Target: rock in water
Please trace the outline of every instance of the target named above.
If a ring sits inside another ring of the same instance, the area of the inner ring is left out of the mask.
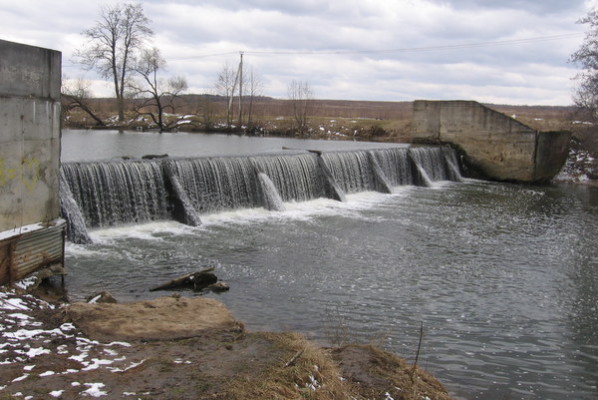
[[[87,303],[93,304],[106,303],[117,303],[117,301],[112,295],[112,294],[106,291],[103,291],[91,296],[90,296],[86,298]]]
[[[230,287],[227,283],[220,281],[217,282],[209,285],[206,289],[213,291],[211,292],[219,293],[227,291],[231,288]]]

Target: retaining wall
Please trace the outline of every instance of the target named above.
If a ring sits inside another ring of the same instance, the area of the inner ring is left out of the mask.
[[[464,163],[474,172],[484,177],[501,181],[544,182],[549,180],[557,174],[565,161],[568,153],[568,146],[571,134],[567,132],[539,132],[512,118],[473,101],[426,101],[420,100],[414,102],[413,137],[414,142],[433,142],[450,143],[460,148],[464,154]]]
[[[60,237],[63,233],[63,221],[59,219],[60,121],[61,52],[9,42],[0,40],[0,284],[18,279],[31,272],[59,259],[56,247],[60,244]],[[43,244],[34,238],[42,238]]]

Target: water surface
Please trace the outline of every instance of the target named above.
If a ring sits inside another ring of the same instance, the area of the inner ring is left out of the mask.
[[[467,399],[595,399],[598,392],[598,251],[598,188],[574,186],[537,187],[469,181],[462,183],[436,183],[434,188],[398,187],[393,195],[368,192],[349,195],[346,203],[325,199],[285,204],[286,211],[270,212],[260,208],[202,215],[203,225],[195,229],[169,221],[91,231],[94,245],[67,245],[68,285],[72,299],[80,299],[100,290],[108,290],[121,300],[145,299],[167,293],[149,293],[148,289],[171,278],[209,266],[215,266],[217,275],[231,285],[231,292],[215,296],[252,330],[297,330],[318,341],[328,342],[336,340],[374,342],[411,360],[415,355],[421,323],[425,332],[420,364],[438,377],[455,397]],[[152,148],[142,148],[140,154],[159,153]]]
[[[284,138],[243,136],[234,134],[190,133],[183,132],[171,133],[143,132],[128,131],[121,133],[115,130],[62,130],[61,162],[106,160],[122,157],[134,157],[139,158],[145,155],[158,155],[167,154],[171,156],[184,157],[220,156],[279,153],[283,151],[283,147],[304,150],[344,150],[377,148],[402,146],[397,144],[374,143],[346,141],[330,141]]]

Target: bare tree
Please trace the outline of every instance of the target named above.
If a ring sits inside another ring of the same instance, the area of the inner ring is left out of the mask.
[[[201,120],[206,130],[210,130],[213,129],[216,115],[216,108],[213,95],[209,93],[205,93],[201,98],[200,104],[195,114],[201,115]]]
[[[221,96],[225,97],[226,102],[227,116],[226,114],[227,127],[231,129],[232,123],[232,119],[233,115],[232,110],[229,106],[231,103],[234,93],[236,78],[236,72],[230,67],[228,63],[225,63],[222,68],[217,77],[217,80],[215,85],[216,93]]]
[[[96,122],[97,126],[105,126],[104,122],[92,109],[89,100],[92,96],[89,89],[90,83],[80,78],[75,80],[71,80],[64,78],[61,90],[63,101],[63,111],[67,113],[72,110],[76,109],[80,109],[86,113]]]
[[[105,78],[111,78],[113,81],[118,110],[118,117],[121,125],[124,121],[124,96],[128,75],[131,69],[131,64],[135,54],[141,47],[146,39],[152,36],[153,32],[149,25],[150,21],[145,15],[141,4],[126,3],[101,8],[100,18],[94,27],[83,31],[83,35],[89,39],[89,46],[75,53],[76,58],[89,69],[95,69]]]
[[[248,82],[248,88],[249,102],[247,112],[247,123],[251,128],[253,121],[253,106],[255,98],[261,96],[263,93],[263,81],[259,75],[255,73],[253,67],[250,67],[249,77]]]
[[[294,127],[299,135],[308,135],[308,123],[309,115],[311,112],[313,100],[313,92],[308,82],[300,81],[300,82],[293,80],[288,87],[288,96],[291,103],[294,121]]]
[[[577,74],[576,79],[579,83],[573,96],[574,103],[581,109],[587,112],[595,121],[598,120],[598,9],[594,9],[589,11],[586,16],[577,21],[577,23],[589,25],[589,29],[586,33],[584,41],[578,50],[571,55],[570,61],[577,64],[582,68],[581,72]]]
[[[166,112],[175,113],[175,102],[177,98],[188,86],[185,78],[179,76],[170,78],[166,80],[159,77],[159,72],[165,69],[166,62],[161,55],[159,49],[154,48],[150,49],[144,49],[136,63],[134,69],[141,79],[140,82],[131,79],[129,86],[132,91],[132,96],[140,99],[141,103],[135,106],[138,114],[150,117],[160,132],[172,129],[180,119],[168,120],[164,117]]]

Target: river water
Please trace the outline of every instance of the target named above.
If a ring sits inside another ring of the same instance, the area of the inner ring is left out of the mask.
[[[201,216],[203,224],[196,228],[169,221],[92,230],[93,245],[67,245],[68,291],[75,300],[106,289],[122,300],[146,299],[169,293],[149,292],[149,288],[177,276],[214,265],[218,277],[231,285],[229,293],[207,295],[218,298],[251,330],[296,330],[321,343],[354,341],[375,343],[408,359],[414,359],[422,323],[424,334],[419,364],[439,378],[454,397],[466,399],[597,399],[598,388],[598,187],[558,185],[538,187],[467,180],[463,182],[436,182],[433,187],[397,187],[392,195],[371,192],[352,194],[343,203],[325,199],[285,204],[285,212],[248,209]],[[167,153],[173,156],[236,154],[279,152],[281,147],[329,149],[333,146],[381,147],[377,144],[325,142],[199,134],[167,134],[64,131],[62,159],[68,161],[107,159],[117,156]]]

